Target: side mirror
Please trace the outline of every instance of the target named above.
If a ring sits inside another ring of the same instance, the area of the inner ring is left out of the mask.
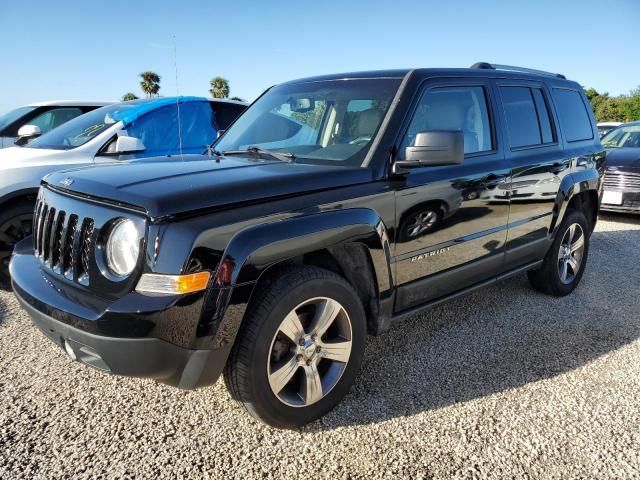
[[[143,152],[146,148],[143,142],[139,139],[135,137],[127,136],[122,135],[118,137],[116,141],[115,148],[113,153],[124,154],[129,153]]]
[[[459,164],[463,163],[464,155],[464,134],[460,131],[425,131],[416,134],[414,145],[405,148],[405,160],[399,160],[394,162],[393,169],[394,173],[402,173],[403,169],[427,166],[437,166]]]
[[[14,143],[19,146],[25,145],[29,141],[41,135],[42,133],[40,127],[35,125],[31,125],[27,124],[22,126],[18,131],[18,138]]]

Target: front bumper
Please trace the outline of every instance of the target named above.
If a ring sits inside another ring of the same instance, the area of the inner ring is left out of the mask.
[[[31,317],[34,324],[52,341],[63,349],[72,358],[94,368],[110,373],[129,376],[153,378],[172,385],[185,388],[194,388],[202,373],[202,368],[211,352],[204,350],[188,350],[156,338],[120,338],[95,335],[70,326],[47,315],[34,308],[19,292],[16,287],[15,294],[22,306]]]
[[[48,273],[33,254],[31,238],[17,244],[10,266],[13,287],[15,295],[34,323],[49,339],[67,352],[71,358],[103,371],[120,375],[151,378],[176,387],[190,389],[213,384],[219,377],[224,367],[235,336],[222,341],[214,327],[202,334],[201,314],[205,304],[205,293],[189,297],[146,297],[135,292],[115,300],[106,300],[67,284]],[[225,296],[216,294],[214,300]]]
[[[635,213],[640,214],[640,192],[636,191],[622,191],[622,200],[621,204],[611,204],[601,203],[600,210],[607,211],[623,213]]]

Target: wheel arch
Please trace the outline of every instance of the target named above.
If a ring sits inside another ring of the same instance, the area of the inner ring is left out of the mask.
[[[39,188],[35,187],[36,188],[24,188],[17,190],[12,191],[6,194],[0,198],[0,207],[5,208],[9,208],[15,204],[26,200],[31,201],[35,204]]]
[[[381,329],[379,322],[391,315],[387,306],[392,294],[392,277],[390,248],[386,227],[376,212],[366,207],[311,214],[281,221],[253,226],[239,232],[231,239],[221,259],[216,275],[216,284],[234,288],[251,284],[255,285],[247,302],[249,304],[255,290],[272,276],[277,274],[279,267],[290,265],[311,265],[321,267],[341,275],[353,286],[362,302],[367,314],[369,331],[376,333]]]
[[[592,232],[597,221],[597,214],[599,210],[601,193],[601,177],[597,171],[589,169],[565,176],[561,183],[559,191],[553,211],[553,218],[550,229],[552,237],[556,234],[558,228],[570,207],[583,211],[590,225]]]

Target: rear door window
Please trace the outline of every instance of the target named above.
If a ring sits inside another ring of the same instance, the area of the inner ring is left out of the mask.
[[[554,143],[556,139],[552,119],[542,88],[523,86],[500,86],[499,89],[507,124],[511,148],[534,147]]]
[[[542,144],[542,139],[534,100],[531,91],[530,87],[513,87],[500,87],[500,92],[507,122],[511,147],[515,148]]]
[[[581,94],[577,90],[554,88],[553,95],[561,127],[567,141],[570,142],[593,139],[593,133],[590,118]]]

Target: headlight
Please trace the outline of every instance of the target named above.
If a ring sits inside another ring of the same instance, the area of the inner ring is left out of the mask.
[[[541,184],[560,183],[560,179],[558,177],[554,176],[552,177],[540,180],[539,183]]]
[[[139,238],[137,230],[133,221],[125,219],[122,219],[115,224],[109,236],[106,246],[106,252],[107,264],[112,273],[121,277],[128,276],[134,269],[137,263],[139,252]]]

